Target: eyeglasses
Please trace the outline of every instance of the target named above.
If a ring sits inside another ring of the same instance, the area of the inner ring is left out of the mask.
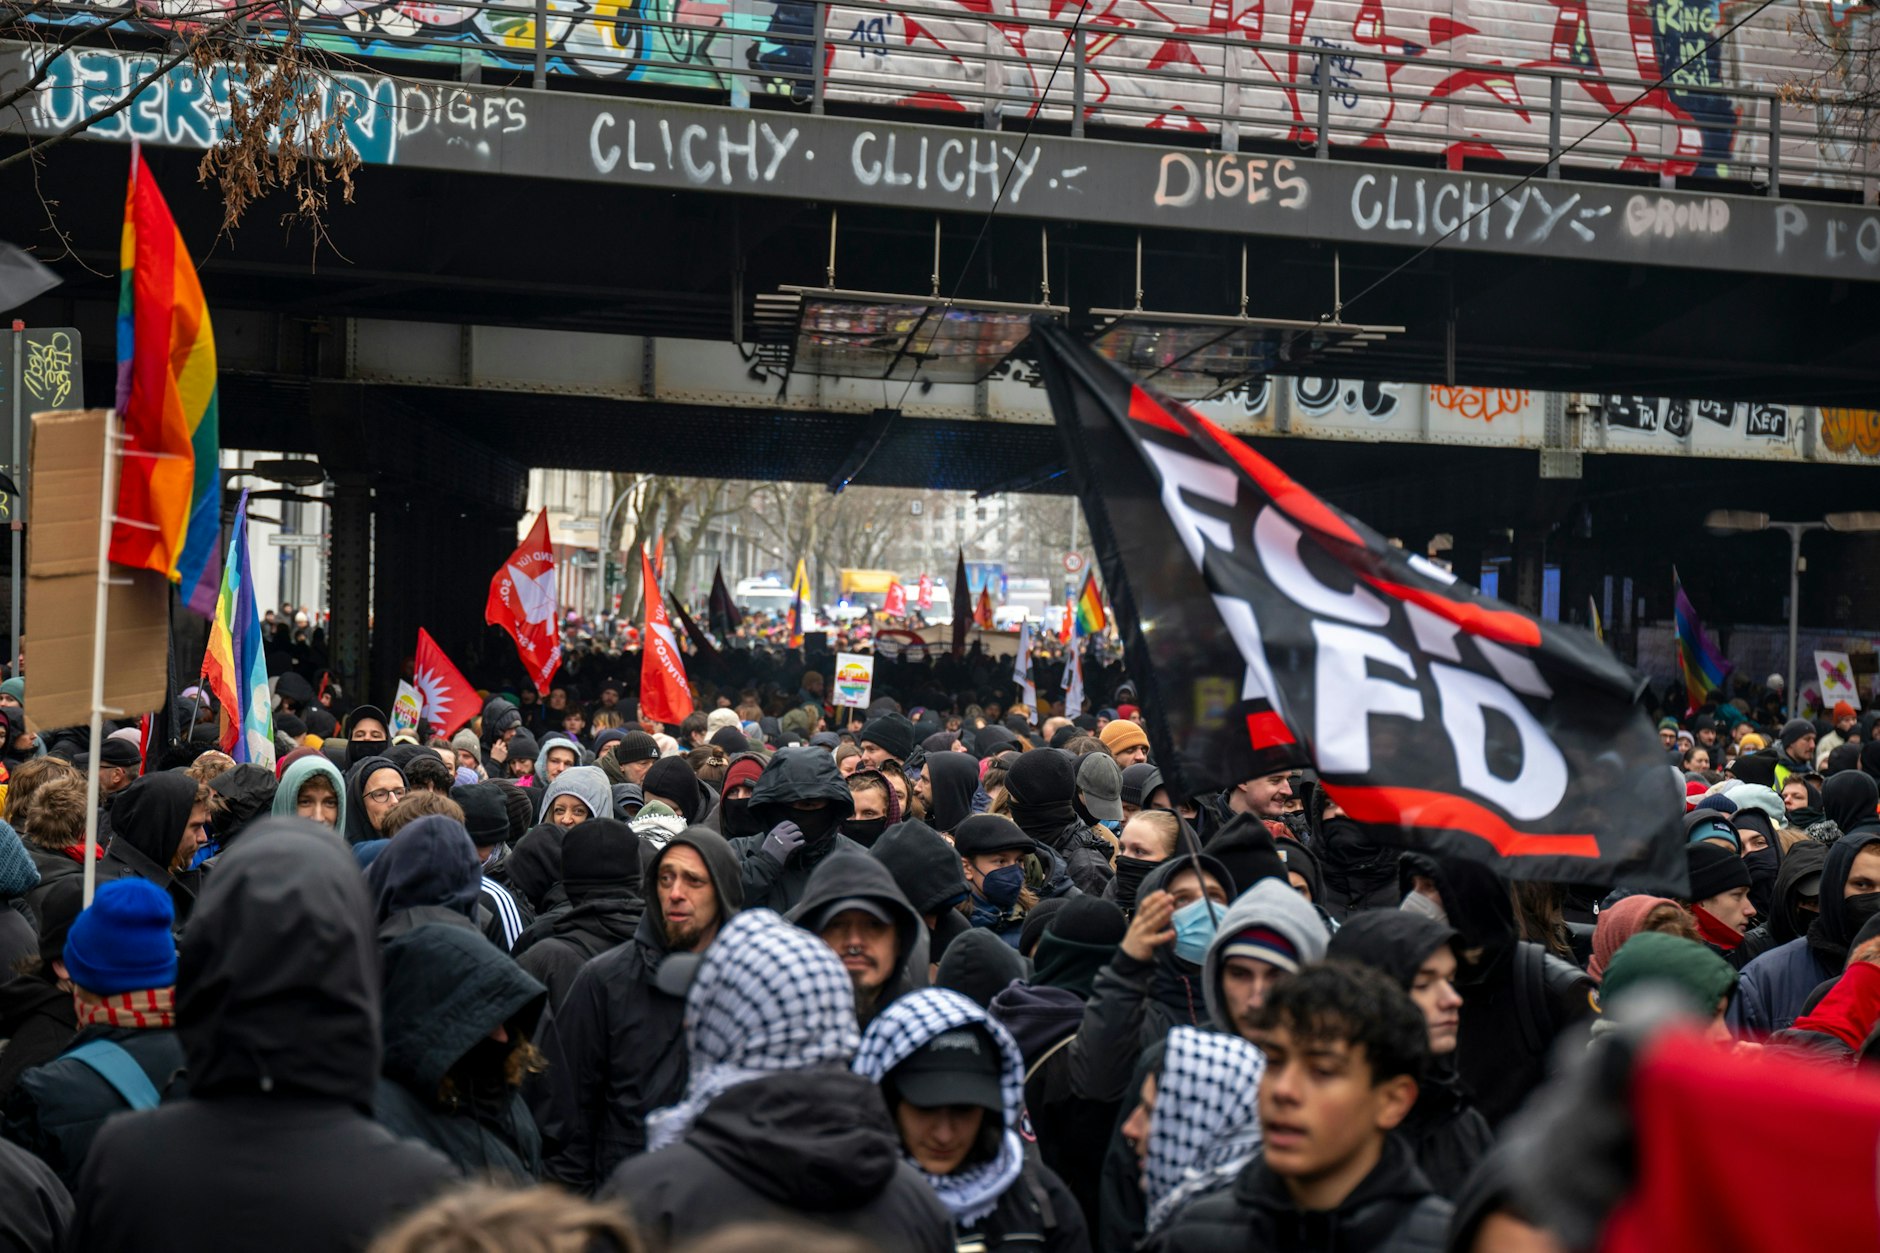
[[[406,787],[388,787],[364,793],[364,799],[376,803],[382,803],[388,800],[398,800],[404,798],[407,793]]]

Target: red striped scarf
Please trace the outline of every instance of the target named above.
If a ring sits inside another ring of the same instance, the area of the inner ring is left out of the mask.
[[[105,998],[96,1004],[81,999],[77,1005],[79,1027],[101,1024],[127,1028],[170,1028],[174,1026],[174,987],[134,991]]]

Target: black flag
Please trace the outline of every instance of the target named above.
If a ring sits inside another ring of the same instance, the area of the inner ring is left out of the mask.
[[[973,623],[973,598],[970,592],[966,565],[962,548],[959,554],[952,590],[951,655],[956,659],[962,657],[966,649],[968,636]]]
[[[688,636],[692,640],[696,653],[707,663],[715,661],[718,656],[717,648],[689,614],[675,593],[668,593],[667,599]]]
[[[1150,393],[1054,324],[1040,322],[1033,331],[1060,431],[1163,772],[1184,795],[1198,795],[1296,764],[1316,768],[1330,797],[1380,842],[1486,860],[1508,877],[1636,886],[1675,894],[1687,890],[1678,791],[1655,732],[1635,700],[1643,683],[1584,630],[1543,621],[1482,595],[1423,557],[1408,555],[1315,497],[1245,443],[1180,405]]]
[[[708,622],[711,630],[722,640],[728,641],[741,624],[741,616],[724,580],[721,563],[715,567],[713,583],[708,602]]]

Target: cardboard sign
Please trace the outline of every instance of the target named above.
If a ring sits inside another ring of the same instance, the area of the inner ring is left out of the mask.
[[[392,719],[391,733],[395,735],[406,732],[415,732],[422,713],[422,698],[417,688],[411,684],[401,680],[398,685],[398,689],[391,713]]]
[[[839,707],[865,708],[869,703],[875,657],[869,654],[838,653],[836,665],[833,703]]]
[[[63,727],[89,722],[93,647],[95,637],[99,531],[105,448],[105,410],[42,412],[32,417],[32,490],[28,495],[25,613],[31,668],[33,719],[44,727]],[[107,598],[104,705],[132,716],[162,708],[167,684],[169,587],[160,573],[114,566]]]
[[[1820,685],[1821,707],[1824,711],[1831,711],[1836,703],[1846,701],[1859,710],[1861,702],[1848,653],[1816,650],[1814,654],[1816,677]]]

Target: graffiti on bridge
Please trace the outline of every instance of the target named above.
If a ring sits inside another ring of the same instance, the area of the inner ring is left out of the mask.
[[[1820,410],[1822,442],[1829,451],[1839,454],[1854,453],[1864,457],[1880,458],[1880,410],[1837,407],[1825,407]]]
[[[1647,396],[1608,394],[1600,398],[1602,415],[1608,428],[1644,432],[1660,432],[1678,439],[1690,437],[1698,419],[1725,430],[1734,427],[1738,416],[1743,417],[1742,432],[1745,437],[1786,441],[1790,433],[1790,414],[1788,406],[1777,404],[1655,398]]]

